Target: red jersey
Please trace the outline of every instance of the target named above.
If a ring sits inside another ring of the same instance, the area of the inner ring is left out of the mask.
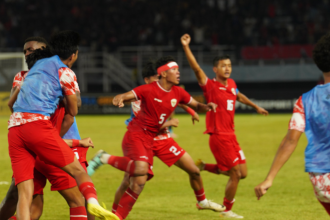
[[[188,104],[191,102],[192,98],[185,90],[178,86],[174,86],[168,91],[161,87],[158,82],[153,82],[153,83],[140,86],[132,90],[137,100],[141,100],[141,104],[139,114],[130,122],[128,126],[128,130],[133,131],[143,131],[152,136],[155,137],[163,124],[175,109],[179,103],[182,104]]]
[[[234,124],[235,104],[237,97],[238,90],[236,84],[234,80],[229,78],[227,81],[227,86],[222,84],[215,79],[211,80],[207,78],[205,86],[200,85],[203,91],[205,97],[207,101],[207,103],[212,102],[218,105],[215,112],[209,110],[206,114],[206,126],[207,130],[204,132],[210,134],[219,134],[234,133]]]

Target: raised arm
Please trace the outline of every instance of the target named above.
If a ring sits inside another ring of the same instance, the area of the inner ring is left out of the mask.
[[[199,84],[201,85],[205,85],[206,83],[207,77],[205,73],[200,67],[193,54],[190,49],[189,45],[191,40],[191,38],[189,34],[184,34],[181,38],[181,42],[188,61],[190,66],[194,72]]]
[[[112,102],[113,102],[113,105],[120,107],[124,107],[124,102],[130,101],[129,102],[135,101],[137,100],[133,92],[131,91],[130,91],[122,94],[120,94],[115,96]]]
[[[261,107],[260,107],[251,101],[250,99],[240,92],[238,92],[237,97],[237,101],[241,102],[242,103],[252,107],[253,108],[258,112],[256,113],[262,114],[266,116],[269,114],[268,111]]]
[[[282,141],[275,156],[273,163],[267,176],[265,180],[257,186],[255,188],[255,193],[258,199],[263,196],[272,185],[274,179],[279,171],[287,161],[296,148],[297,144],[302,133],[301,131],[291,129],[290,131],[289,129],[287,134]]]

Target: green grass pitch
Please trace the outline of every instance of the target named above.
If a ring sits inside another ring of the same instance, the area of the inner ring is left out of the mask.
[[[296,150],[288,162],[279,173],[268,193],[258,202],[254,194],[254,187],[264,179],[268,171],[279,144],[286,133],[290,114],[271,115],[267,117],[251,114],[247,115],[236,115],[235,121],[237,138],[247,158],[248,172],[248,177],[240,182],[233,211],[243,216],[248,220],[301,220],[328,219],[327,213],[314,197],[313,189],[308,177],[304,170],[304,150],[307,142],[305,136],[302,137]],[[155,157],[154,166],[155,177],[147,183],[144,190],[127,219],[146,220],[164,219],[187,220],[202,220],[219,219],[218,214],[211,211],[198,211],[195,207],[195,198],[188,181],[188,176],[182,171],[176,167],[169,168]],[[126,129],[124,122],[128,115],[112,115],[110,116],[78,116],[77,121],[81,136],[92,138],[96,147],[89,150],[87,158],[91,159],[96,151],[104,148],[109,154],[122,155],[121,142]],[[176,140],[195,160],[200,158],[207,162],[214,163],[215,161],[208,147],[208,136],[202,134],[205,129],[205,116],[201,114],[201,121],[193,126],[189,115],[175,115],[180,120],[179,127],[173,130],[179,136]],[[113,168],[106,164],[98,170],[92,177],[98,193],[99,200],[103,202],[111,209],[114,194],[122,179],[124,173]],[[48,182],[45,191],[45,199],[44,212],[41,218],[45,220],[64,219],[69,219],[69,209],[63,198],[56,192],[50,192],[50,186]],[[0,139],[2,146],[0,157],[1,164],[0,183],[0,197],[3,198],[8,188],[2,181],[10,182],[12,173],[7,145],[7,123],[8,117],[0,117]],[[202,175],[207,198],[222,204],[224,194],[224,190],[228,177],[213,174],[203,171]]]

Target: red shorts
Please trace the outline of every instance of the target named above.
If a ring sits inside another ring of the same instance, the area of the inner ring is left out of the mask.
[[[68,189],[77,186],[77,184],[74,178],[61,169],[51,165],[47,164],[42,161],[37,157],[36,159],[35,168],[38,171],[51,183],[51,191],[56,191]],[[75,155],[86,172],[87,174],[87,169],[86,155],[88,148],[80,147],[74,147],[76,148],[71,148]]]
[[[34,193],[33,195],[39,194],[37,195],[44,195],[43,190],[46,184],[46,177],[36,169],[34,169],[34,180],[33,178],[34,184]]]
[[[134,161],[144,161],[148,163],[149,165],[148,175],[149,174],[148,180],[150,180],[153,176],[154,175],[152,171],[153,161],[153,153],[152,151],[153,139],[154,138],[149,135],[147,135],[142,132],[135,132],[127,131],[125,134],[122,144],[122,148],[124,156],[128,157]]]
[[[10,128],[8,134],[9,152],[16,185],[21,182],[26,180],[33,179],[34,175],[33,176],[36,155],[37,156],[46,163],[59,167],[63,167],[73,162],[74,160],[74,154],[68,145],[62,140],[57,131],[53,126],[50,121],[44,120],[40,120],[38,121],[30,122],[26,124]]]
[[[169,138],[167,139],[154,141],[153,148],[152,148],[154,156],[158,157],[161,161],[165,163],[169,167],[176,163],[185,153],[185,150],[180,147],[173,139],[174,138]]]
[[[209,140],[209,145],[212,152],[217,162],[218,168],[223,171],[227,171],[231,169],[233,167],[239,164],[243,164],[246,163],[245,156],[237,141],[236,136],[235,134],[227,135],[211,134]]]

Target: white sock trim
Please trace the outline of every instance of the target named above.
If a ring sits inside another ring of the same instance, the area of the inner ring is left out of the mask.
[[[107,164],[109,159],[111,156],[112,155],[106,154],[102,154],[100,158],[100,160],[103,164]]]
[[[97,200],[98,199],[93,198],[89,198],[87,201],[88,203],[93,204],[100,205]]]

